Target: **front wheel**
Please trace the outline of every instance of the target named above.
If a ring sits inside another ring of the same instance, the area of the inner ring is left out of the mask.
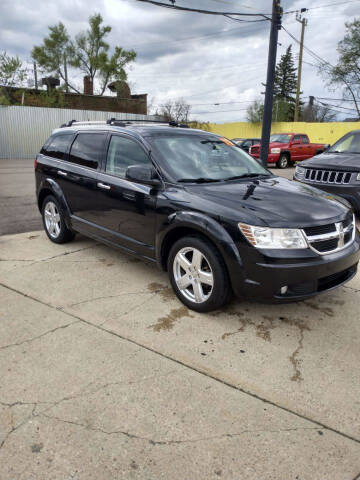
[[[191,309],[200,312],[208,312],[219,308],[229,301],[231,290],[227,273],[222,257],[216,248],[204,238],[195,236],[188,236],[177,241],[173,246],[170,252],[168,260],[168,270],[171,283],[174,290],[179,299],[187,306]]]
[[[288,155],[284,154],[281,154],[278,160],[277,165],[278,168],[283,169],[287,168],[289,165],[289,160]]]

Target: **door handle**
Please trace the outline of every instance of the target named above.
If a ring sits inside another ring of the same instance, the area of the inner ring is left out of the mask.
[[[60,170],[59,169],[57,173],[62,176],[65,176],[66,178],[67,174],[67,173]]]
[[[110,190],[112,188],[108,185],[104,184],[100,182],[98,182],[97,185],[98,187],[106,190]]]

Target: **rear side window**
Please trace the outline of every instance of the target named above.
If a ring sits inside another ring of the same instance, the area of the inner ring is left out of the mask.
[[[302,137],[302,143],[305,144],[309,144],[309,140],[307,136],[305,135],[300,136]]]
[[[62,134],[56,136],[51,139],[45,144],[40,153],[54,158],[62,160],[67,159],[67,155],[70,144],[73,138],[73,134]]]
[[[117,136],[112,136],[109,147],[106,165],[106,172],[121,177],[125,177],[125,173],[128,166],[143,164],[151,164],[151,161],[139,144],[132,140],[125,137]]]
[[[97,169],[102,154],[104,149],[105,134],[92,132],[90,133],[82,133],[78,134],[75,140],[72,145],[70,153],[69,161],[75,164],[83,166],[94,169]]]

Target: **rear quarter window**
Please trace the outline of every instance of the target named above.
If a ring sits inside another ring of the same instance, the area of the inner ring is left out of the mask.
[[[62,135],[57,135],[49,139],[42,148],[40,153],[47,156],[58,159],[62,160],[66,160],[70,144],[74,137],[74,134],[60,134]]]
[[[70,162],[78,165],[94,169],[97,169],[100,159],[104,152],[104,147],[106,136],[104,133],[91,132],[87,133],[81,133],[77,135],[71,147],[69,159]]]

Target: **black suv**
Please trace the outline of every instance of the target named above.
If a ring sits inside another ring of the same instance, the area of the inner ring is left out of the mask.
[[[207,132],[175,125],[139,124],[111,119],[106,122],[72,122],[54,131],[43,147],[35,162],[37,199],[46,232],[51,241],[61,243],[71,240],[77,232],[154,262],[169,273],[171,283],[179,299],[191,309],[204,312],[218,308],[227,302],[233,292],[238,296],[279,302],[302,299],[338,286],[355,276],[359,256],[359,237],[356,232],[354,216],[346,200],[335,198],[315,188],[275,176],[226,138]]]
[[[332,146],[323,153],[301,163],[296,168],[294,179],[300,182],[313,185],[332,194],[341,196],[350,202],[354,208],[355,212],[360,213],[360,130],[356,130],[348,133],[341,138]]]

